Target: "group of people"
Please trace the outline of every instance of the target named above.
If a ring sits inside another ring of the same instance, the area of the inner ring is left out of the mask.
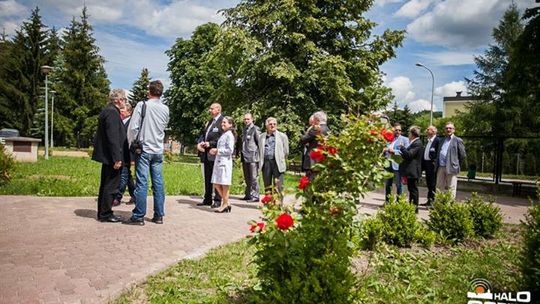
[[[100,187],[98,197],[97,220],[105,222],[121,222],[132,225],[144,225],[145,221],[149,175],[152,180],[154,211],[151,221],[157,224],[163,224],[165,194],[162,170],[165,130],[169,120],[169,108],[162,102],[163,84],[158,79],[149,83],[148,100],[138,102],[131,115],[131,107],[127,100],[126,91],[122,89],[112,89],[109,95],[109,104],[100,112],[92,159],[102,163]],[[388,203],[393,184],[398,194],[402,194],[402,184],[407,183],[410,202],[418,208],[418,181],[425,170],[428,192],[428,206],[433,203],[435,190],[448,191],[455,197],[460,163],[466,156],[463,141],[454,134],[454,124],[448,123],[445,127],[445,138],[437,138],[437,130],[433,125],[427,128],[427,143],[425,148],[420,140],[420,127],[412,126],[407,137],[403,136],[400,123],[394,125],[395,139],[385,147],[384,153],[392,161],[388,171],[393,172],[393,177],[387,180],[385,190]],[[261,131],[254,123],[254,116],[247,112],[243,117],[244,127],[239,148],[246,187],[243,200],[250,202],[259,202],[259,172],[263,173],[264,193],[282,193],[289,149],[289,140],[286,134],[278,130],[277,118],[270,117],[265,120],[265,131]],[[196,205],[214,207],[217,213],[228,213],[233,210],[229,202],[229,192],[232,182],[233,162],[237,136],[233,119],[223,115],[220,103],[212,103],[208,110],[211,118],[202,131],[197,143],[197,147],[203,168],[204,182],[204,196],[202,202]],[[319,111],[310,116],[308,128],[300,139],[303,150],[302,168],[308,178],[313,179],[316,173],[311,169],[316,161],[310,157],[310,153],[328,133],[326,113]],[[129,203],[135,204],[130,218],[123,219],[113,214],[112,207],[118,205],[127,186],[130,194]],[[391,159],[393,154],[401,156],[402,162],[398,163]],[[131,162],[135,163],[135,183],[131,174]]]
[[[426,129],[427,141],[425,146],[421,143],[420,136],[421,130],[417,125],[409,128],[408,137],[402,136],[402,126],[398,123],[394,124],[394,140],[387,145],[384,149],[386,157],[390,158],[390,167],[387,169],[393,173],[393,177],[388,179],[385,186],[385,201],[389,202],[393,184],[395,185],[397,194],[402,194],[402,185],[406,183],[409,194],[409,201],[415,205],[418,213],[419,197],[418,182],[424,170],[426,183],[428,189],[427,200],[428,207],[432,206],[435,196],[435,191],[449,191],[455,199],[457,188],[457,177],[460,171],[460,164],[466,157],[465,147],[462,139],[454,135],[455,127],[453,123],[449,122],[445,125],[445,137],[437,137],[437,130],[436,126],[430,126]],[[399,163],[392,159],[393,155],[400,156],[403,160]]]
[[[130,118],[130,108],[125,89],[112,89],[109,95],[109,102],[100,114],[94,144],[92,159],[102,163],[100,186],[97,207],[97,220],[104,222],[121,222],[132,225],[144,225],[145,221],[148,186],[148,177],[151,176],[154,207],[154,213],[151,221],[157,224],[163,224],[165,194],[162,170],[165,129],[169,120],[169,108],[162,102],[163,86],[162,81],[156,80],[149,83],[147,100],[138,102]],[[130,191],[131,201],[135,205],[131,217],[125,220],[113,214],[112,205],[118,205],[127,184]],[[134,184],[131,177],[130,166],[132,158],[135,162],[135,173],[136,179]],[[139,145],[135,146],[136,141]]]

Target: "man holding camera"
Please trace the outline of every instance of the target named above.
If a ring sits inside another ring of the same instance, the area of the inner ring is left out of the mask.
[[[125,129],[120,114],[120,109],[124,107],[127,100],[123,89],[113,89],[109,95],[109,102],[106,107],[102,110],[99,117],[97,130],[94,142],[94,147],[92,159],[98,162],[102,163],[101,176],[97,208],[97,219],[102,222],[120,222],[121,218],[113,214],[112,207],[112,203],[115,198],[120,181],[123,155],[123,146],[126,136]]]
[[[154,207],[154,213],[152,221],[157,224],[163,224],[165,194],[164,187],[164,182],[162,172],[163,155],[164,149],[163,142],[165,133],[165,129],[169,120],[169,109],[160,99],[163,92],[163,85],[160,80],[150,81],[149,87],[148,100],[145,102],[139,102],[135,108],[128,130],[128,139],[135,154],[136,176],[135,203],[131,218],[124,222],[126,224],[144,226],[144,216],[146,215],[148,184],[148,178],[149,172],[152,179],[152,184]],[[134,139],[138,139],[140,146],[135,142],[134,144]]]

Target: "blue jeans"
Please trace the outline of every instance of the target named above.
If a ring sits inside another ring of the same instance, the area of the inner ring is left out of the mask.
[[[389,196],[391,195],[392,189],[392,185],[394,184],[396,185],[396,189],[397,195],[401,195],[402,193],[402,185],[401,176],[398,170],[393,170],[394,175],[393,177],[386,180],[385,187],[385,202],[389,202]]]
[[[136,186],[134,196],[135,194],[135,207],[133,210],[132,219],[138,220],[143,218],[146,214],[148,185],[148,174],[149,172],[152,180],[152,186],[154,206],[154,217],[160,217],[164,216],[164,202],[165,198],[164,189],[164,183],[162,171],[163,154],[151,154],[144,152],[142,154],[136,157]]]
[[[117,199],[122,202],[123,195],[126,189],[127,186],[129,194],[133,199],[134,195],[135,185],[131,175],[131,164],[129,163],[124,162],[122,166],[121,178],[120,179],[119,191],[116,195],[116,199]]]

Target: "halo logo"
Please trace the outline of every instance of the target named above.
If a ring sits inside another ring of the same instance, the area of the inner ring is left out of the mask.
[[[467,293],[468,304],[499,304],[522,303],[531,303],[531,293],[528,291],[520,291],[516,293],[512,292],[492,293],[492,288],[490,282],[484,279],[477,278],[473,280],[470,285],[469,290]]]

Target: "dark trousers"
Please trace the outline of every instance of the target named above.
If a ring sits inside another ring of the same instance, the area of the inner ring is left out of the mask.
[[[426,182],[426,183],[428,190],[427,199],[428,197],[428,204],[432,204],[434,200],[435,196],[436,186],[436,177],[435,166],[433,161],[429,161],[423,160],[422,165],[423,168],[425,172]]]
[[[419,202],[418,180],[418,178],[407,177],[407,186],[409,194],[409,202],[415,205],[416,206],[418,206]]]
[[[214,201],[215,201],[220,204],[221,202],[221,198],[218,192],[214,190],[213,185],[211,182],[213,171],[214,165],[214,161],[210,161],[206,160],[204,162],[204,169],[205,189],[204,198],[203,202],[206,204],[212,204],[212,194],[213,190],[215,192],[214,197]]]
[[[121,170],[114,169],[112,165],[108,165],[102,164],[100,185],[97,206],[97,219],[104,219],[109,217],[113,215],[112,206],[112,201],[114,200],[117,193],[121,175]]]
[[[252,162],[243,162],[242,165],[245,180],[246,184],[245,192],[245,196],[255,199],[259,199],[259,194],[258,171],[258,163]]]
[[[119,186],[119,191],[116,196],[116,197],[120,202],[122,199],[127,186],[128,190],[128,191],[131,198],[134,198],[135,184],[130,170],[131,166],[130,162],[125,162],[122,167],[122,168],[121,176]]]
[[[284,173],[280,173],[275,159],[269,160],[265,159],[262,170],[264,186],[265,188],[265,193],[272,193],[272,188],[273,184],[280,194],[283,192]]]

